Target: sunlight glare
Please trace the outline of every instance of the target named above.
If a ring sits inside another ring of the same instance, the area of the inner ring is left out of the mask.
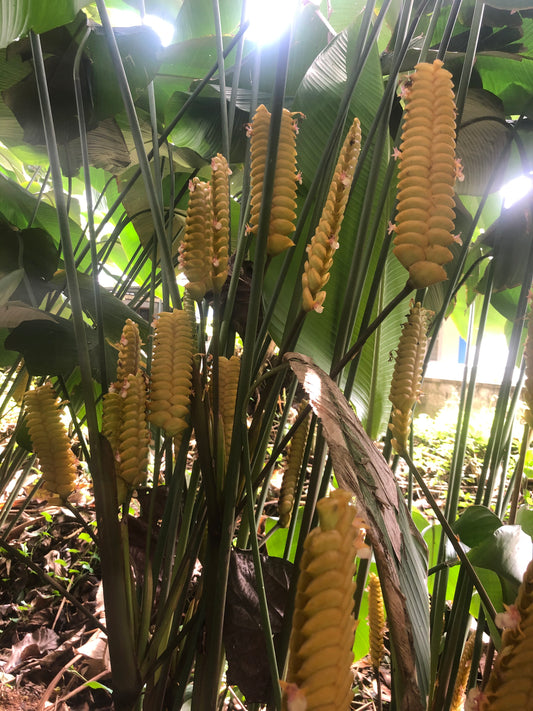
[[[247,4],[247,18],[250,22],[250,26],[246,33],[246,38],[251,41],[259,45],[266,45],[272,43],[280,37],[290,25],[298,4],[298,0],[249,0]]]
[[[513,179],[500,188],[500,194],[503,199],[503,208],[509,208],[524,197],[533,188],[533,181],[531,177],[526,175],[522,175]]]
[[[310,404],[319,403],[321,396],[321,383],[320,376],[312,370],[308,370],[305,374],[304,383],[304,388],[309,398]]]
[[[173,24],[155,15],[145,14],[143,23],[138,13],[132,10],[132,11],[109,8],[108,13],[112,24],[116,27],[128,27],[137,26],[144,24],[152,29],[159,36],[162,46],[166,47],[172,42],[175,30]]]

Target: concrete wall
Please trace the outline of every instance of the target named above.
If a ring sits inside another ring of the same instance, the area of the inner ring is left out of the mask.
[[[422,388],[423,392],[419,403],[416,408],[416,413],[425,413],[432,417],[446,404],[458,404],[460,395],[461,381],[457,380],[426,378],[423,383]],[[496,402],[499,386],[493,384],[477,383],[475,391],[473,409],[477,410],[494,407]]]

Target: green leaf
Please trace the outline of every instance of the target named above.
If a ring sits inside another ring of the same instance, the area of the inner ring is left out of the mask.
[[[532,556],[532,540],[518,525],[504,525],[495,530],[490,537],[485,537],[484,541],[469,551],[468,556],[473,565],[493,570],[499,577],[517,587],[521,583],[524,572]]]
[[[189,148],[187,156],[192,163],[191,167],[196,168],[222,150],[222,122],[220,116],[220,101],[218,97],[210,98],[199,97],[189,108],[170,135],[170,140],[178,149]],[[232,161],[239,162],[244,160],[245,152],[245,138],[244,125],[248,116],[237,110],[232,139],[231,151]],[[183,92],[175,92],[171,98],[166,108],[165,115],[166,120],[170,121],[178,112],[189,97]]]
[[[494,533],[497,529],[501,527],[502,523],[497,515],[485,506],[479,505],[474,505],[467,508],[454,523],[452,528],[461,542],[472,548],[481,544]]]
[[[514,322],[516,315],[516,310],[521,289],[520,285],[512,289],[508,289],[492,294],[491,299],[491,305],[510,323]]]
[[[494,281],[494,291],[500,291],[513,288],[521,284],[525,278],[526,258],[533,235],[532,213],[533,209],[532,193],[528,193],[526,196],[507,209],[503,210],[501,215],[491,226],[479,240],[479,244],[492,249],[495,258]],[[478,290],[483,294],[485,287],[484,278],[478,285]]]
[[[92,689],[100,690],[104,691],[108,694],[111,695],[112,693],[112,689],[99,682],[95,681],[88,681],[90,682],[86,682],[86,686]]]
[[[143,4],[144,10],[147,14],[155,15],[170,22],[174,22],[178,13],[179,8],[182,3],[182,0],[144,0]],[[141,5],[140,0],[125,0],[126,3],[136,9],[140,9]],[[112,4],[116,4],[116,0],[112,3]],[[108,5],[111,3],[107,2],[105,3]]]
[[[483,89],[472,88],[467,93],[460,130],[458,131],[456,152],[462,163],[465,181],[456,183],[456,191],[462,195],[484,195],[488,181],[492,179],[492,174],[496,171],[497,179],[491,182],[491,192],[500,188],[505,178],[505,150],[508,145],[511,129],[505,122],[505,114],[502,101],[495,95]]]
[[[183,0],[176,24],[178,41],[213,35],[215,31],[212,4],[212,0]],[[241,14],[240,4],[230,0],[219,0],[219,6],[222,34],[234,34],[239,25]]]
[[[418,530],[422,533],[428,526],[428,521],[426,517],[418,510],[415,509],[411,512],[411,516]]]
[[[216,39],[211,32],[207,35],[183,40],[162,49],[161,61],[156,80],[156,94],[158,98],[158,108],[164,109],[166,101],[175,92],[188,92],[191,88],[193,81],[202,79],[212,67],[216,60]],[[226,70],[233,63],[232,56],[227,59]],[[223,44],[227,45],[230,41],[228,37],[223,37]]]
[[[54,243],[58,248],[60,241],[60,236],[56,209],[42,199],[39,203],[38,198],[13,181],[0,174],[0,213],[13,225],[21,229],[27,228],[34,215],[33,227],[42,227],[53,239]],[[72,239],[75,244],[81,235],[81,227],[72,220],[68,220]]]
[[[7,302],[22,280],[24,273],[24,269],[17,269],[4,276],[0,277],[0,306],[3,306]]]
[[[121,170],[131,162],[123,134],[113,117],[124,111],[120,90],[102,29],[94,25],[81,57],[80,78],[84,100],[84,108],[90,164],[114,171]],[[88,26],[85,14],[80,12],[75,21],[41,37],[49,92],[62,168],[65,175],[75,176],[81,165],[78,116],[72,77],[76,52]],[[28,41],[23,41],[16,44],[4,57],[0,55],[0,66],[10,71],[12,79],[4,81],[3,100],[10,110],[7,114],[5,105],[0,104],[0,126],[8,130],[7,145],[20,145],[21,139],[27,144],[44,147],[45,140],[35,76],[32,70]],[[149,27],[115,28],[115,35],[126,73],[130,90],[135,100],[142,97],[148,83],[153,80],[160,61],[161,43],[156,33]],[[13,129],[14,116],[23,131]]]
[[[22,273],[26,275],[27,281],[14,295],[14,299],[28,300],[27,286],[29,287],[36,301],[40,302],[46,290],[44,283],[51,278],[57,268],[59,260],[59,251],[52,237],[46,230],[36,227],[19,230],[2,220],[0,214],[0,273],[18,270],[19,265],[23,268]]]
[[[476,59],[476,69],[481,77],[483,88],[498,96],[503,103],[506,116],[519,115],[523,113],[528,114],[528,108],[531,104],[531,99],[533,91],[533,66],[528,56],[524,58],[520,55],[492,56],[479,54]],[[533,20],[529,18],[522,18],[523,35],[522,42],[529,50],[528,54],[530,57],[533,35]]]
[[[149,26],[140,26],[127,28],[115,28],[114,31],[132,96],[136,100],[143,96],[146,86],[154,79],[161,60],[161,43],[159,37]],[[119,87],[103,31],[98,27],[92,32],[87,45],[87,53],[92,62],[92,85],[95,119],[100,120],[114,116],[124,110]]]
[[[44,376],[55,375],[67,376],[79,363],[78,349],[72,322],[65,319],[58,319],[54,321],[25,321],[15,328],[5,340],[5,349],[17,351],[23,355],[27,368],[31,375],[40,375]],[[95,336],[87,329],[88,339],[94,349],[96,345]]]
[[[475,570],[480,579],[482,584],[495,608],[498,611],[503,610],[503,604],[504,602],[501,583],[500,579],[496,573],[485,568],[480,567],[476,567]],[[474,590],[471,600],[470,607],[470,611],[473,616],[477,617],[479,613],[479,594]]]
[[[71,21],[80,9],[89,4],[89,0],[55,0],[51,3],[40,0],[0,0],[0,48],[6,47],[11,42],[28,33],[31,28],[36,33],[42,33]]]
[[[137,180],[122,200],[123,206],[133,225],[138,236],[136,247],[140,243],[151,256],[152,252],[151,243],[155,236],[153,219],[151,213],[149,200],[142,180]],[[172,231],[172,248],[173,256],[176,256],[177,245],[173,243],[183,227],[185,222],[185,216],[174,209],[174,215]],[[128,170],[117,179],[117,187],[120,191],[127,183],[135,169],[133,168]],[[176,192],[185,187],[183,183],[188,180],[188,175],[182,176],[176,173],[174,177]],[[165,208],[168,216],[168,189],[163,196]],[[123,241],[123,233],[120,240]]]
[[[138,325],[141,337],[145,343],[149,335],[149,326],[147,322],[125,303],[113,295],[105,287],[99,286],[99,295],[102,303],[103,325],[105,337],[116,343],[120,338],[126,319],[130,318]],[[90,276],[78,273],[77,277],[80,295],[84,311],[96,322],[93,280]],[[51,283],[57,288],[63,290],[67,289],[65,272],[61,271],[57,273]]]
[[[533,511],[526,506],[521,506],[518,510],[516,519],[516,523],[520,525],[523,531],[527,534],[533,539]]]

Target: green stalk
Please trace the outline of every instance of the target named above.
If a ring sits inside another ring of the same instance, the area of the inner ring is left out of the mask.
[[[482,26],[485,3],[481,0],[476,0],[464,59],[458,88],[456,94],[457,120],[457,125],[460,126],[463,113],[466,96],[476,58],[476,51]]]
[[[520,450],[519,457],[514,475],[514,485],[512,491],[511,504],[509,514],[508,522],[511,526],[515,523],[518,506],[518,502],[522,484],[522,479],[526,455],[528,450],[531,437],[531,431],[530,426],[526,423],[524,427]]]
[[[117,514],[116,491],[113,470],[112,456],[104,460],[95,407],[89,354],[70,233],[51,106],[47,86],[44,60],[39,37],[30,31],[30,42],[33,56],[51,171],[70,301],[76,338],[91,450],[90,468],[93,480],[103,579],[111,662],[113,671],[114,698],[117,711],[128,711],[135,702],[140,689],[140,682],[131,633],[123,633],[132,629],[126,606],[128,580],[123,564],[123,558],[119,545],[109,545],[103,542],[120,541],[120,528]]]
[[[268,663],[271,676],[275,711],[281,711],[281,690],[278,681],[278,670],[269,613],[257,535],[257,530],[254,509],[254,497],[250,467],[250,453],[248,447],[247,437],[243,433],[243,451],[242,464],[247,496],[247,503],[246,507],[250,532],[250,539],[254,563],[254,567],[256,578],[256,589],[259,601],[261,623],[266,647]],[[246,429],[245,421],[242,425],[244,430]]]
[[[369,295],[366,301],[365,307],[359,328],[360,331],[364,331],[367,327],[370,321],[375,305],[375,296],[378,292],[381,279],[387,261],[392,239],[392,235],[386,235],[382,243],[371,284],[369,288]],[[351,396],[352,390],[360,360],[359,355],[361,354],[356,354],[351,363],[346,379],[344,390],[345,397],[349,400]],[[392,159],[389,162],[386,173],[384,177],[382,190],[378,200],[378,204],[382,204],[386,201],[393,175],[396,168],[395,163]],[[381,215],[377,214],[369,230],[370,241],[372,242],[376,239],[379,229]]]
[[[175,566],[184,557],[190,533],[192,511],[196,497],[199,477],[199,463],[197,459],[193,464],[188,487],[186,485],[186,460],[190,433],[190,429],[184,433],[182,444],[176,458],[175,471],[170,481],[168,495],[153,560],[154,571],[161,575],[161,600],[167,600]]]
[[[85,190],[85,196],[87,204],[87,223],[89,235],[90,250],[93,279],[94,302],[96,318],[96,327],[98,335],[98,347],[101,387],[103,392],[107,391],[107,377],[103,312],[102,303],[98,281],[98,265],[91,184],[90,177],[89,156],[81,80],[80,79],[80,65],[85,45],[92,31],[88,28],[78,47],[75,58],[73,70],[73,76],[80,141]]]
[[[494,607],[477,574],[460,543],[425,482],[422,473],[415,465],[406,451],[402,451],[400,454],[405,461],[435,514],[442,527],[443,533],[447,536],[455,551],[458,557],[471,579],[491,619],[494,620],[496,613]]]
[[[144,148],[144,143],[133,100],[116,40],[108,15],[104,0],[95,0],[104,31],[108,47],[119,86],[135,146],[144,183],[146,190],[159,247],[162,270],[165,276],[173,305],[178,309],[182,305],[175,279],[171,253],[168,244],[157,192],[151,172],[148,158]]]
[[[360,351],[366,341],[385,319],[408,294],[413,290],[408,281],[400,293],[395,297],[391,301],[376,318],[359,336],[357,340],[338,362],[333,364],[330,371],[330,377],[334,380],[342,370]],[[309,405],[298,414],[293,424],[286,434],[281,440],[277,447],[275,447],[271,456],[257,477],[257,481],[261,480],[267,473],[272,463],[276,460],[293,436],[296,429],[311,410],[311,406]]]
[[[498,465],[501,459],[501,452],[504,442],[503,438],[504,430],[504,418],[510,396],[513,374],[521,339],[527,307],[527,301],[533,273],[533,242],[530,246],[524,276],[509,344],[509,351],[503,378],[501,384],[495,413],[494,444],[489,469],[489,474],[486,484],[483,500],[484,505],[489,507],[497,475]],[[480,480],[480,489],[483,482]]]
[[[174,118],[169,123],[161,133],[158,142],[159,147],[163,144],[198,96],[206,87],[218,68],[218,62],[216,62],[202,80],[198,83]],[[117,198],[109,208],[100,225],[96,235],[98,235],[118,208],[122,206],[122,202],[124,197],[133,186],[142,173],[141,168],[138,168],[134,173]],[[238,44],[248,28],[248,22],[241,26],[236,34],[230,42],[224,53],[224,59],[230,54],[234,47]],[[148,162],[153,156],[153,149],[146,155]],[[103,0],[97,0],[99,3]]]
[[[432,11],[428,28],[424,37],[422,48],[420,54],[419,61],[423,62],[427,61],[427,54],[432,42],[433,35],[439,19],[442,6],[442,0],[436,0],[433,11]]]
[[[359,335],[357,340],[342,357],[339,361],[334,364],[330,372],[330,377],[335,378],[342,370],[359,352],[370,336],[381,324],[390,313],[414,290],[408,281],[401,291],[385,307],[372,323]]]
[[[312,219],[308,225],[307,242],[319,221],[321,210],[320,206],[326,201],[330,181],[326,179],[332,175],[343,128],[346,120],[351,100],[365,64],[368,54],[376,39],[390,2],[386,1],[383,5],[369,35],[374,4],[370,3],[365,6],[365,12],[353,52],[355,59],[353,65],[350,69],[345,90],[341,99],[333,127],[323,151],[312,182],[299,215],[293,239],[297,244],[314,208]],[[280,271],[258,340],[266,333],[281,291],[281,287],[287,275],[296,250],[291,250],[286,256]],[[298,320],[298,313],[301,307],[301,287],[298,281],[294,288],[286,320],[288,329]],[[367,148],[365,143],[362,148],[353,179],[352,188],[356,183],[362,167]],[[306,255],[303,251],[298,272],[302,273]],[[284,333],[284,341],[288,341],[288,335]]]
[[[474,360],[471,370],[465,397],[465,388],[468,372],[468,366],[465,367],[457,427],[458,436],[456,438],[450,471],[450,484],[445,506],[445,516],[447,520],[454,521],[456,517],[462,472],[462,467],[465,455],[470,417],[475,389],[478,364],[481,353],[481,344],[491,295],[493,269],[489,266],[489,287],[485,296],[478,330]],[[449,572],[447,566],[437,571],[434,583],[433,602],[431,609],[431,680],[435,679],[439,658],[439,652],[444,623],[443,617],[444,613]],[[439,549],[438,562],[443,563],[445,556],[445,539],[442,535]],[[471,310],[468,342],[470,342],[470,335],[473,324],[473,304]],[[468,364],[468,355],[465,363]]]
[[[317,417],[313,414],[310,422],[309,431],[303,458],[297,489],[295,493],[293,508],[283,556],[287,561],[290,557],[293,539],[294,539],[300,503],[304,487],[307,477],[307,468],[313,443],[313,436],[317,426]]]
[[[449,705],[454,688],[454,683],[458,668],[466,630],[470,614],[469,609],[473,588],[472,581],[468,578],[468,573],[462,565],[459,574],[451,613],[449,618],[444,641],[444,649],[441,656],[439,669],[433,689],[434,693],[431,706],[432,711],[439,711],[443,709],[449,709]]]
[[[375,236],[379,228],[379,219],[375,220],[374,238],[367,236],[369,220],[375,208],[374,196],[378,194],[379,158],[386,149],[388,138],[388,118],[396,88],[396,78],[421,14],[426,4],[422,3],[410,25],[399,49],[395,49],[393,66],[378,111],[367,136],[359,157],[354,184],[357,180],[357,171],[361,169],[371,149],[372,142],[376,136],[370,173],[366,186],[365,199],[358,225],[354,249],[347,281],[350,285],[350,290],[343,302],[339,323],[341,324],[335,345],[334,360],[338,359],[347,348],[355,326],[358,310],[361,303],[364,287],[368,272],[372,250],[375,245]],[[378,281],[374,274],[374,285]],[[367,299],[376,297],[371,294]]]
[[[6,520],[12,514],[2,533],[0,540],[9,540],[11,531],[14,529],[33,500],[34,496],[42,485],[42,475],[33,486],[29,492],[25,493],[25,497],[21,505],[13,512],[13,505],[23,485],[25,477],[20,475],[18,480],[12,488],[3,504],[0,519],[0,525],[4,524]],[[27,467],[27,471],[31,471],[36,458],[35,456],[30,458],[31,465]],[[12,481],[14,472],[12,469],[9,483]],[[36,469],[35,474],[41,474]],[[15,464],[18,457],[15,456]],[[18,455],[22,454],[19,450]]]
[[[222,141],[223,153],[229,162],[230,156],[230,141],[228,115],[226,101],[226,89],[224,63],[224,52],[222,34],[220,11],[219,0],[212,0],[213,13],[215,28],[215,33],[217,53],[217,62],[219,71],[220,113],[222,124]]]
[[[242,66],[244,43],[244,36],[241,36],[237,45],[235,61],[233,67],[233,75],[230,100],[228,110],[228,132],[230,136],[232,135],[234,126],[235,112],[239,82]],[[242,0],[241,13],[241,19],[240,23],[242,27],[246,21],[246,10],[247,0]],[[227,156],[228,162],[230,158],[229,152]]]
[[[290,409],[292,405],[298,384],[295,378],[291,383],[287,391],[284,410],[278,422],[276,436],[273,446],[275,448],[281,439],[284,428],[285,429]],[[265,503],[267,498],[270,480],[270,476],[266,476],[262,484],[262,489],[257,502],[255,512],[255,525],[256,531],[259,526]],[[256,488],[258,485],[254,478],[251,480]]]
[[[282,628],[277,646],[278,650],[278,670],[281,677],[285,668],[289,646],[292,618],[294,610],[296,592],[299,573],[299,566],[302,555],[305,538],[311,529],[323,477],[326,454],[326,444],[321,432],[322,428],[319,423],[317,434],[312,468],[310,473],[306,501],[303,513],[297,547],[295,555],[293,575],[292,575],[285,608]]]
[[[517,408],[523,383],[523,379],[525,371],[525,363],[520,371],[520,375],[515,387],[509,406],[504,426],[503,435],[504,446],[501,461],[501,471],[507,473],[513,440],[513,427],[516,421]],[[502,475],[499,483],[497,500],[495,506],[495,513],[503,520],[511,493],[510,488],[513,484],[513,479],[517,472],[515,471],[510,479]]]
[[[206,586],[210,580],[213,585],[213,602],[207,610],[207,649],[195,679],[195,693],[191,710],[198,711],[215,708],[221,666],[222,632],[231,545],[233,534],[236,497],[240,470],[241,435],[238,428],[234,428],[233,438],[225,484],[223,517],[220,531],[211,531],[211,543],[208,549],[209,556],[206,562]],[[236,412],[245,412],[252,375],[253,355],[262,296],[263,271],[265,263],[271,204],[274,186],[275,167],[280,129],[290,44],[290,33],[286,32],[280,41],[272,108],[272,112],[263,187],[262,203],[254,257],[254,266],[236,405]]]
[[[455,24],[462,2],[462,0],[453,0],[452,5],[443,34],[438,53],[438,59],[444,60],[448,45],[452,35]]]

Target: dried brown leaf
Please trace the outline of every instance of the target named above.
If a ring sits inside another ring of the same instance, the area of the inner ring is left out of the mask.
[[[251,551],[234,550],[231,555],[227,594],[224,630],[224,643],[228,664],[227,679],[228,683],[238,685],[249,703],[270,701],[271,689],[271,676],[269,670],[264,633],[261,624],[259,600],[256,588],[256,575]],[[261,556],[261,561],[268,606],[271,629],[275,640],[281,628],[292,568],[292,564],[280,558],[266,556]]]
[[[59,636],[52,630],[45,627],[40,627],[33,632],[29,632],[18,642],[12,646],[11,653],[4,668],[4,672],[9,672],[21,665],[26,660],[40,657],[47,652],[56,649],[59,643]]]

